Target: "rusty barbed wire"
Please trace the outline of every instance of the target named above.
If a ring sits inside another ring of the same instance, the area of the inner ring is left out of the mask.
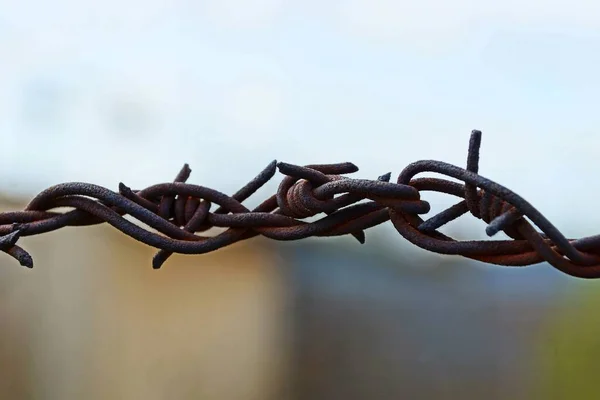
[[[173,182],[157,184],[141,190],[134,190],[120,182],[118,193],[94,184],[76,182],[59,184],[42,191],[21,211],[0,213],[0,249],[27,267],[33,267],[32,257],[16,243],[20,237],[41,234],[69,226],[79,227],[107,223],[136,240],[159,249],[153,260],[153,268],[160,268],[173,253],[192,254],[207,253],[259,235],[276,240],[286,241],[314,237],[352,235],[362,244],[365,240],[365,230],[390,220],[395,228],[406,240],[423,249],[442,254],[457,255],[487,263],[506,266],[524,266],[546,262],[566,274],[581,278],[600,278],[600,234],[575,240],[567,238],[527,201],[512,191],[478,174],[481,131],[473,130],[470,138],[466,169],[440,161],[424,160],[409,164],[400,174],[396,183],[390,182],[391,172],[381,176],[376,180],[355,179],[344,176],[359,170],[353,163],[326,164],[301,166],[273,161],[247,185],[231,196],[206,187],[186,183],[192,171],[186,163]],[[439,232],[439,228],[467,213],[487,223],[486,232],[490,237],[502,231],[513,240],[490,240],[457,241]],[[440,192],[462,198],[455,205],[426,220],[419,216],[430,212],[430,205],[419,196],[424,191]],[[272,178],[278,169],[284,176],[276,193],[251,211],[241,204]],[[465,182],[461,183],[439,178],[414,178],[422,172],[433,172]],[[197,235],[214,227],[228,228],[215,236]],[[157,232],[135,224],[127,219],[127,214]],[[326,215],[313,222],[302,221],[320,214]],[[62,213],[51,210],[65,207],[73,209]],[[219,207],[213,212],[209,211],[214,202]]]

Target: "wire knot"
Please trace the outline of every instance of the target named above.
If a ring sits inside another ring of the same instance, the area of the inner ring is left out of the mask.
[[[277,165],[281,173],[287,175],[280,184],[276,195],[278,207],[284,215],[295,218],[307,218],[322,213],[330,214],[340,208],[356,201],[356,199],[349,199],[347,195],[334,198],[334,194],[320,195],[315,194],[315,190],[325,184],[339,180],[344,179],[340,174],[356,172],[358,168],[352,163],[344,163],[336,165],[308,165],[304,167],[281,162]]]
[[[291,185],[291,186],[285,193],[284,201],[279,204],[280,208],[285,209],[285,215],[295,218],[302,219],[312,217],[321,213],[331,213],[345,205],[344,198],[336,198],[332,195],[316,197],[314,190],[322,186],[318,182],[310,181],[305,179],[301,179]],[[327,182],[341,179],[341,176],[326,176]]]

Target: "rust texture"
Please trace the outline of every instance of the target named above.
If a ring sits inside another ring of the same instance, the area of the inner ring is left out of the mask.
[[[345,176],[359,170],[352,162],[301,166],[273,161],[249,183],[231,196],[210,188],[187,183],[191,170],[186,163],[173,182],[156,184],[141,190],[134,190],[120,182],[117,192],[93,184],[76,182],[55,185],[38,194],[23,211],[0,213],[0,250],[19,261],[21,265],[32,268],[32,257],[16,243],[21,237],[41,234],[69,226],[78,227],[106,223],[141,242],[159,249],[153,260],[153,268],[160,268],[173,253],[202,254],[260,235],[276,240],[297,240],[309,237],[351,235],[361,243],[365,241],[365,230],[390,220],[399,234],[414,245],[432,252],[461,256],[487,263],[505,266],[524,266],[546,262],[566,274],[581,278],[600,278],[600,235],[577,239],[568,239],[527,201],[509,189],[479,175],[478,167],[481,132],[474,130],[471,134],[466,169],[435,160],[421,160],[408,165],[393,183],[390,172],[374,180],[356,179]],[[508,236],[508,240],[487,240],[457,241],[437,231],[442,226],[467,213],[487,223],[486,234],[491,237],[502,231]],[[421,192],[436,191],[461,198],[454,206],[424,220],[421,216],[430,213],[430,204],[421,199]],[[278,172],[284,175],[276,193],[252,210],[241,204]],[[455,180],[415,176],[426,172],[434,172]],[[201,235],[212,227],[227,228],[215,235]],[[146,225],[149,229],[125,219],[126,214]],[[321,215],[320,219],[310,222],[302,220]],[[64,207],[72,210],[64,212],[52,211]]]

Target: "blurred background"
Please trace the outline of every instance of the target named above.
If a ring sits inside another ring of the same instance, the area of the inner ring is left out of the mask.
[[[40,1],[0,1],[0,211],[22,209],[37,192],[62,181],[88,181],[116,190],[119,182],[138,188],[172,180],[185,161],[194,170],[189,181],[231,194],[274,159],[299,164],[351,161],[361,168],[353,177],[373,179],[390,170],[395,176],[410,162],[428,158],[465,166],[470,130],[483,130],[480,173],[516,191],[534,205],[569,238],[596,234],[600,216],[591,200],[599,193],[592,170],[597,166],[600,39],[600,6],[591,0],[541,1],[338,0],[328,2],[269,0],[172,0]],[[600,321],[593,302],[599,301],[598,283],[569,278],[545,264],[511,270],[425,252],[406,244],[389,223],[367,231],[367,243],[361,246],[351,237],[276,243],[258,238],[203,256],[173,256],[159,272],[151,269],[153,250],[106,226],[71,228],[22,240],[37,266],[26,271],[5,255],[0,257],[0,398],[13,399],[398,399],[532,399],[599,398],[594,366],[600,351]],[[482,222],[466,217],[440,230],[458,239],[486,238]],[[252,208],[276,190],[279,175],[245,204]],[[426,194],[434,213],[453,203],[455,198]]]

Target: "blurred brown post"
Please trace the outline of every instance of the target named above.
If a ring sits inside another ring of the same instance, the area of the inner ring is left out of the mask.
[[[210,254],[195,256],[173,255],[160,271],[152,270],[151,262],[154,250],[107,226],[67,228],[51,233],[22,239],[21,244],[34,256],[34,270],[26,270],[8,256],[0,254],[0,315],[2,326],[0,334],[0,398],[93,399],[271,399],[280,399],[285,377],[284,335],[282,331],[283,291],[275,259],[260,240],[250,240]],[[2,200],[0,211],[22,209],[25,203]]]

